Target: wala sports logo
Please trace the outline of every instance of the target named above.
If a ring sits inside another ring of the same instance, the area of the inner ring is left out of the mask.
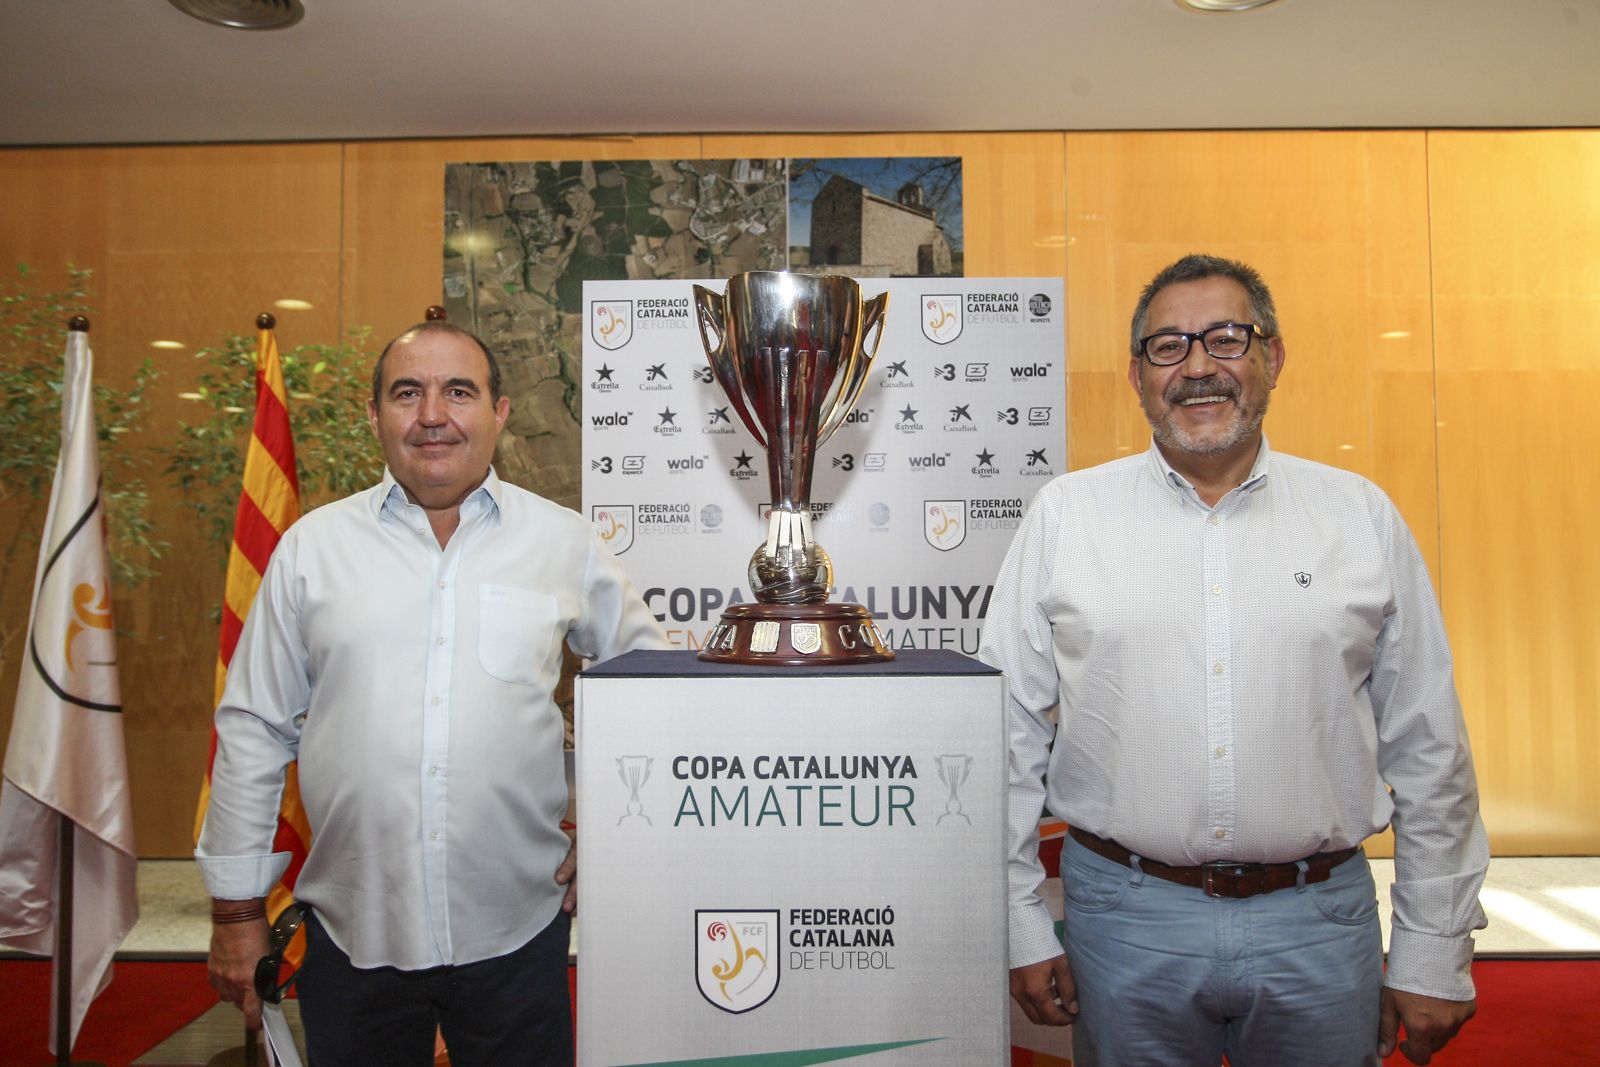
[[[940,551],[952,551],[963,543],[966,531],[966,500],[930,500],[924,502],[924,536],[930,545]]]
[[[708,1002],[727,1013],[740,1014],[759,1007],[771,999],[778,986],[780,948],[778,942],[779,913],[776,909],[739,911],[697,909],[695,928],[695,969],[698,988]]]
[[[963,326],[963,297],[958,294],[922,294],[921,299],[922,304],[921,325],[922,331],[927,338],[937,344],[944,345],[952,342],[960,336]]]
[[[590,325],[592,338],[604,349],[614,351],[626,345],[633,337],[633,300],[614,300],[610,301],[591,301]]]
[[[603,505],[592,508],[592,519],[602,541],[614,555],[620,556],[632,546],[634,539],[634,509],[632,505]]]

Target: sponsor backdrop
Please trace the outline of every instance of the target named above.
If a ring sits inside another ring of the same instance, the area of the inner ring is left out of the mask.
[[[994,576],[1033,493],[1065,467],[1064,311],[1061,279],[922,279],[866,279],[865,296],[890,291],[890,305],[877,360],[853,413],[817,454],[812,499],[816,538],[834,559],[837,599],[867,605],[892,649],[947,649],[975,655]],[[744,576],[750,555],[764,539],[770,498],[765,456],[711,376],[696,323],[690,281],[591,281],[584,284],[583,505],[679,648],[700,648],[725,606],[752,599]],[[725,281],[701,282],[720,293]]]
[[[966,1065],[1003,1063],[1007,1046],[1003,832],[1005,742],[1000,674],[950,652],[909,652],[887,665],[820,673],[704,664],[679,653],[632,653],[585,672],[578,680],[578,817],[585,864],[580,886],[579,1059],[585,1065],[735,1062],[752,1066],[844,1061],[869,1056],[872,1064]],[[625,1021],[612,1007],[625,997]]]

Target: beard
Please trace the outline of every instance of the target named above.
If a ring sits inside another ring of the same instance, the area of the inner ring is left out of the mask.
[[[1258,390],[1252,400],[1241,402],[1241,391],[1237,382],[1219,375],[1203,379],[1180,379],[1161,397],[1141,390],[1141,404],[1157,442],[1168,450],[1197,455],[1215,455],[1229,452],[1251,438],[1261,427],[1270,402],[1271,390]],[[1228,396],[1235,406],[1231,417],[1225,424],[1192,431],[1178,422],[1176,412],[1184,399],[1212,395]]]

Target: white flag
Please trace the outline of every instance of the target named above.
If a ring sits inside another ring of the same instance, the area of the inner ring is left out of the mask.
[[[0,796],[0,941],[23,951],[53,956],[59,906],[56,863],[59,819],[76,823],[73,874],[70,1041],[74,1043],[90,1003],[109,982],[111,958],[137,918],[136,857],[126,761],[92,390],[92,356],[85,331],[72,330],[67,343],[62,408],[62,443],[39,555],[34,594]],[[53,1024],[50,1051],[57,1051]]]

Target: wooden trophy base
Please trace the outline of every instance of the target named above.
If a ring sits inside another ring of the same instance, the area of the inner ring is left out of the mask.
[[[751,665],[806,666],[827,666],[883,662],[894,658],[864,605],[850,603],[784,604],[737,604],[726,611],[698,656],[700,660]]]

